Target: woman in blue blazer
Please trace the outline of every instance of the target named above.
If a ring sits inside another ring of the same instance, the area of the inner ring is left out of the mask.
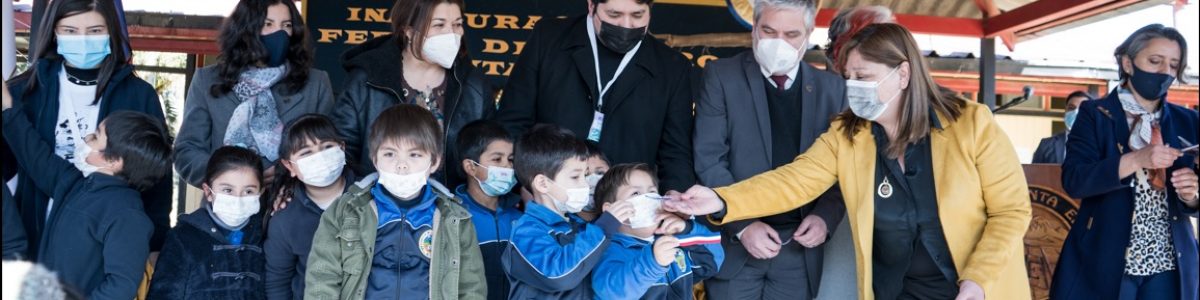
[[[1052,284],[1050,299],[1197,299],[1198,275],[1197,242],[1188,216],[1196,216],[1198,203],[1195,152],[1185,154],[1179,150],[1197,141],[1198,121],[1197,111],[1165,102],[1168,88],[1186,67],[1186,42],[1175,29],[1156,24],[1140,28],[1115,50],[1122,82],[1102,100],[1085,102],[1069,136],[1063,170],[1063,186],[1071,197],[1082,199],[1074,224],[1065,241]]]

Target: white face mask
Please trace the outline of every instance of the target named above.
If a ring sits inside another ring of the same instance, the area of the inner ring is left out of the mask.
[[[878,88],[881,83],[895,74],[899,67],[892,70],[889,74],[878,81],[873,82],[854,80],[846,80],[847,87],[846,94],[851,111],[856,115],[867,120],[874,121],[878,119],[887,109],[892,101],[902,94],[898,92],[886,101],[880,101],[878,97]]]
[[[656,226],[655,218],[662,204],[661,195],[654,193],[645,193],[625,200],[633,205],[635,215],[629,219],[629,224],[631,228],[638,229]]]
[[[459,51],[461,40],[461,36],[453,33],[447,33],[426,38],[422,48],[422,56],[427,61],[435,63],[446,69],[450,69],[454,63]]]
[[[214,193],[214,200],[212,203],[212,212],[219,220],[226,225],[235,227],[243,225],[250,217],[259,212],[260,208],[259,195],[249,195],[240,197],[218,193]]]
[[[76,168],[79,169],[84,177],[89,176],[99,170],[99,167],[90,164],[86,160],[93,150],[86,142],[80,141],[75,145],[74,157],[75,159],[73,163]]]
[[[318,187],[328,187],[341,177],[346,162],[344,151],[339,147],[334,147],[295,161],[295,165],[301,175],[299,179],[307,185]]]
[[[566,190],[567,198],[565,201],[561,201],[553,196],[554,195],[547,194],[552,199],[559,210],[563,213],[577,213],[583,210],[591,202],[590,199],[591,189],[586,187],[580,188],[563,188]],[[557,182],[553,184],[557,186]]]
[[[758,40],[757,44],[753,49],[754,55],[756,60],[760,66],[772,75],[782,75],[794,68],[800,63],[803,48],[797,49],[785,40],[770,38]]]
[[[383,171],[379,172],[379,178],[378,183],[382,185],[389,192],[398,197],[409,199],[415,198],[421,190],[427,183],[427,179],[428,175],[425,169],[420,171],[412,172],[408,174],[400,174]]]

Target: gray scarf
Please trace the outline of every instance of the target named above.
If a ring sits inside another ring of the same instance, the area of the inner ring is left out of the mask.
[[[235,109],[230,119],[224,138],[224,144],[242,147],[256,151],[260,155],[272,162],[278,160],[278,148],[281,138],[283,125],[278,112],[274,96],[270,88],[281,79],[286,72],[286,64],[272,68],[251,68],[242,73],[239,80],[233,90],[238,99],[242,101]]]

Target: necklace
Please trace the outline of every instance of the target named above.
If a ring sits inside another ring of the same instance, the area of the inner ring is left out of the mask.
[[[69,82],[79,85],[84,86],[91,86],[98,85],[98,79],[92,80],[83,80],[76,77],[68,73],[67,74],[67,78]]]

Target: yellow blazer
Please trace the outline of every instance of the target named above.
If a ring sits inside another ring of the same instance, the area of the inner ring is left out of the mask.
[[[1026,180],[1012,144],[986,107],[976,103],[969,103],[958,120],[949,124],[946,117],[938,114],[944,128],[931,130],[932,165],[934,174],[939,216],[947,243],[961,281],[971,280],[983,287],[987,299],[1029,299],[1031,295],[1025,264],[1023,237],[1031,219],[1031,208]],[[772,215],[788,211],[811,202],[836,182],[840,182],[852,231],[856,255],[859,299],[873,299],[872,252],[873,242],[876,147],[869,125],[864,125],[853,138],[853,143],[839,130],[841,122],[837,121],[803,154],[797,157],[792,163],[716,191],[726,202],[726,214],[721,223]]]

